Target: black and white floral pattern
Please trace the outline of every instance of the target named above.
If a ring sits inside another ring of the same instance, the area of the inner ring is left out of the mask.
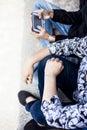
[[[79,57],[82,58],[87,55],[87,36],[83,38],[78,38],[76,37],[72,39],[67,39],[58,41],[52,44],[49,44],[48,47],[50,51],[52,53],[51,49],[50,48],[54,47],[53,48],[55,47],[56,49],[55,54],[58,55],[63,55],[67,56],[73,54],[74,54]]]
[[[79,39],[81,38],[78,38],[62,40],[56,43],[53,43],[53,45],[51,45],[50,44],[49,49],[51,53],[50,47],[55,46],[56,46],[56,50],[55,54],[57,55],[61,55],[62,54],[68,56],[66,55],[74,54],[78,56],[79,57],[83,58],[81,63],[80,66],[78,73],[78,81],[77,79],[78,86],[77,90],[73,93],[73,97],[78,103],[74,105],[68,105],[64,107],[62,105],[58,96],[56,95],[53,96],[50,100],[51,101],[43,101],[42,103],[41,110],[43,111],[45,118],[46,116],[46,120],[48,124],[48,125],[53,126],[58,128],[73,129],[78,128],[82,128],[87,127],[87,35],[86,37]]]

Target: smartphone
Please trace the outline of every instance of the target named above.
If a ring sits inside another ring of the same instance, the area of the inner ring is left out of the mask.
[[[41,19],[39,19],[38,13],[34,12],[32,12],[32,30],[38,33],[40,33],[40,31],[37,27],[38,25],[43,27],[44,29],[45,27],[45,20]]]

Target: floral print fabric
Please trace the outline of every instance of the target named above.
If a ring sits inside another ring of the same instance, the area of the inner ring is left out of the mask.
[[[86,37],[79,39],[81,38],[68,39],[59,41],[50,45],[49,46],[50,53],[53,45],[54,46],[56,47],[56,51],[55,54],[58,55],[64,55],[69,56],[67,55],[73,54],[77,55],[79,57],[83,58],[81,63],[80,66],[78,73],[78,77],[77,82],[78,86],[77,90],[73,93],[73,97],[77,102],[77,104],[73,105],[68,105],[64,107],[61,103],[61,102],[58,96],[56,95],[53,96],[50,100],[51,101],[43,101],[42,103],[41,110],[42,110],[48,124],[48,125],[53,126],[57,128],[72,129],[78,128],[82,128],[87,127],[87,35]]]

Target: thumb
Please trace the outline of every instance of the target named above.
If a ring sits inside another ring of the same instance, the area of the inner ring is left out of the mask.
[[[30,84],[32,84],[33,75],[31,75],[30,74],[29,79]]]
[[[42,31],[44,28],[40,26],[37,26],[38,29]]]

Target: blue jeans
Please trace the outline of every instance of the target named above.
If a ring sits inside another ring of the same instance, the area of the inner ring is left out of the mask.
[[[60,22],[55,22],[50,19],[46,19],[48,20],[45,20],[45,30],[51,35],[53,35],[53,27],[61,33],[61,34],[66,35],[67,35],[71,26],[72,25],[67,25],[59,23]],[[55,5],[46,1],[47,0],[37,0],[34,5],[33,11],[34,10],[44,9],[47,10],[54,9],[58,9],[60,8]],[[41,39],[42,47],[44,47],[48,45],[49,43],[50,45],[50,42],[46,40],[42,39],[42,41]]]
[[[70,98],[73,102],[72,95],[73,91],[76,89],[77,85],[77,80],[76,82],[77,76],[78,65],[73,64],[61,57],[57,57],[63,60],[62,61],[64,62],[64,70],[61,74],[61,75],[57,77],[57,86]],[[33,118],[36,122],[41,124],[47,126],[47,124],[44,116],[41,110],[41,100],[36,100],[36,101],[26,104],[25,109],[26,107],[26,110],[30,112]],[[45,21],[45,26],[46,32],[47,30],[49,34],[53,35],[53,31],[52,27],[56,28],[61,34],[66,35],[67,35],[69,30],[71,26],[72,25],[67,25],[52,21],[53,20],[49,19]],[[39,87],[40,93],[41,99],[43,94],[44,80],[44,71],[45,65],[47,60],[53,56],[49,56],[44,59],[39,63],[38,72],[39,83],[38,85]],[[50,3],[50,4],[44,0],[37,0],[34,7],[34,10],[43,9],[49,10],[50,9],[59,9],[58,7]],[[42,39],[41,41],[42,45],[42,47],[44,47],[51,43],[50,42],[46,40]],[[35,71],[35,77],[37,77],[37,71]],[[80,130],[87,130],[86,128],[82,129]],[[71,72],[71,75],[69,75],[69,72]],[[67,93],[68,90],[71,93]],[[75,130],[79,130],[79,129],[75,129]],[[63,80],[65,79],[65,81]],[[36,82],[38,83],[38,81]],[[70,85],[70,89],[69,87]],[[74,72],[76,73],[73,73]],[[64,81],[64,84],[63,82]]]
[[[61,34],[66,35],[67,35],[71,26],[72,25],[67,25],[59,23],[60,22],[55,22],[50,19],[47,19],[45,22],[45,28],[48,33],[52,35],[53,33],[53,28],[52,27],[56,28]],[[37,0],[34,5],[34,6],[33,10],[46,9],[46,10],[55,9],[59,9],[59,7],[53,4],[48,2],[45,0]],[[37,86],[38,84],[38,75],[37,77],[38,69],[37,70],[38,66],[37,64],[35,67],[33,81],[33,84],[34,82]],[[46,40],[42,39],[41,40],[42,47],[46,47],[49,43],[50,45],[50,42]]]
[[[44,72],[46,61],[51,58],[54,57],[58,58],[62,60],[64,65],[64,69],[61,74],[57,77],[57,84],[58,88],[62,89],[62,90],[73,102],[72,95],[73,91],[77,88],[77,77],[79,66],[79,65],[74,64],[68,61],[62,57],[60,56],[49,56],[45,58],[39,63],[38,70],[39,86],[40,94],[41,98],[42,98],[44,86]],[[41,110],[41,100],[37,100],[35,101],[34,101],[30,103],[26,104],[26,110],[30,112],[33,118],[36,122],[41,124],[47,126],[47,124],[45,120],[44,116]],[[69,93],[66,92],[68,91]]]
[[[41,99],[42,99],[44,87],[44,73],[45,65],[48,59],[52,58],[53,57],[58,58],[63,61],[64,69],[61,73],[61,74],[57,76],[56,81],[57,81],[56,83],[58,88],[60,88],[67,97],[73,102],[74,102],[73,98],[71,97],[73,97],[73,93],[76,89],[78,87],[77,84],[77,78],[79,66],[79,64],[77,65],[73,63],[72,63],[61,56],[49,55],[51,56],[48,56],[42,60],[39,64],[38,71],[38,82],[39,82],[38,86],[40,93],[40,95]]]

